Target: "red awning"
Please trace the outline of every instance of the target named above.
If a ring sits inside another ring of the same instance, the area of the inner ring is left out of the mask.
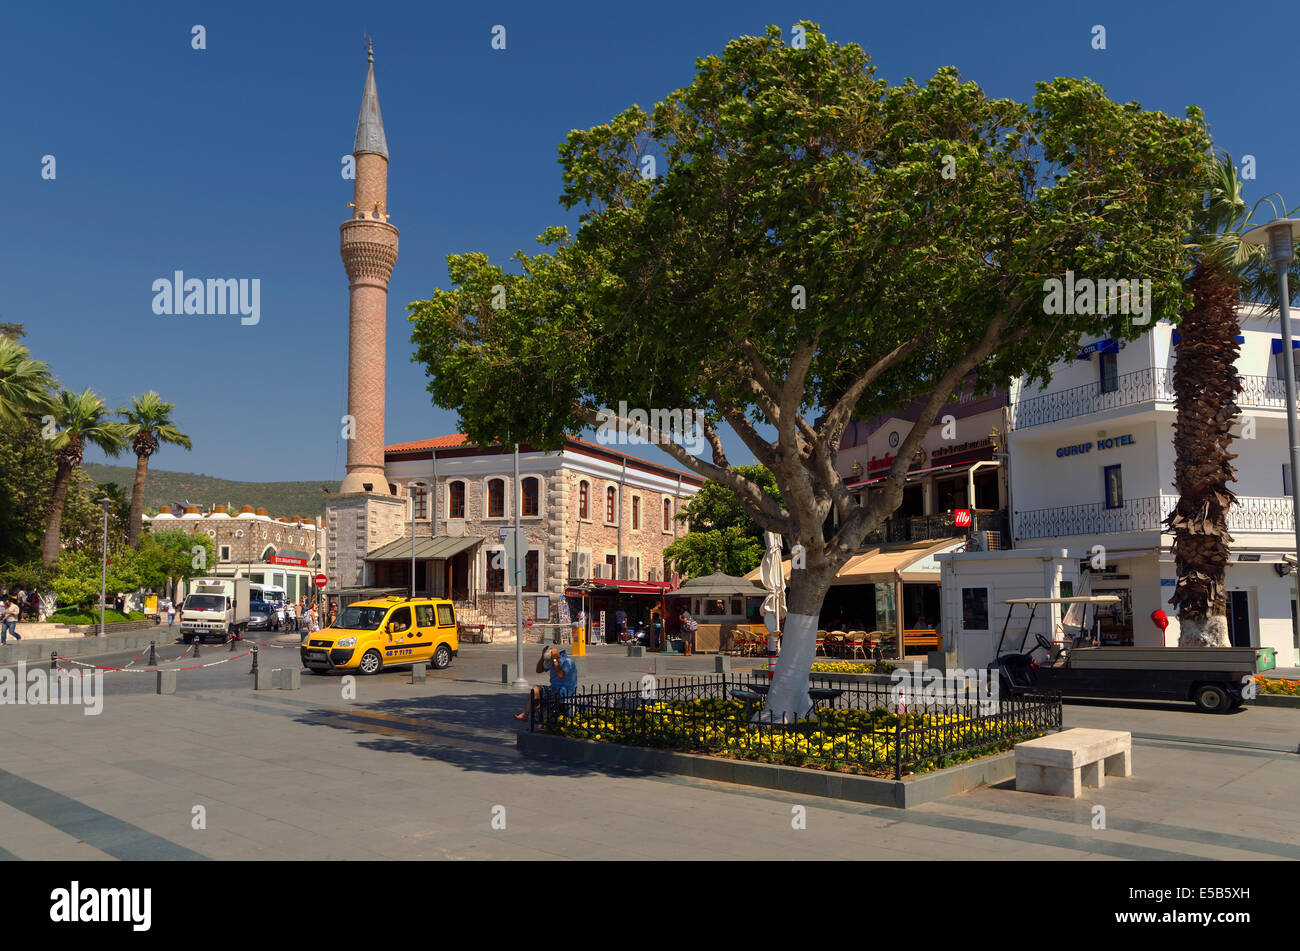
[[[589,583],[597,585],[602,589],[590,593],[595,595],[604,594],[622,594],[662,596],[671,586],[666,582],[657,582],[626,580],[598,579],[591,579]],[[578,597],[583,593],[571,587],[566,589],[566,596]]]

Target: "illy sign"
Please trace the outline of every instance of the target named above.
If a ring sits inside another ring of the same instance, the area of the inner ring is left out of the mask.
[[[955,527],[962,528],[970,528],[972,525],[972,511],[969,509],[956,509],[954,512],[954,521]]]

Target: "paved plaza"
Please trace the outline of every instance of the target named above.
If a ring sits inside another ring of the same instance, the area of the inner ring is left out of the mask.
[[[1135,775],[1069,800],[989,787],[905,811],[671,776],[574,766],[521,757],[514,747],[521,694],[500,682],[500,664],[514,660],[514,649],[472,645],[447,669],[416,685],[404,669],[357,680],[357,698],[344,701],[339,678],[304,675],[301,691],[253,691],[246,659],[181,675],[175,696],[156,696],[151,674],[108,673],[102,715],[88,716],[77,706],[9,706],[0,741],[0,857],[8,859],[792,859],[1300,859],[1300,710],[1251,706],[1227,716],[1203,715],[1177,704],[1066,704],[1065,725],[1132,730]],[[653,670],[653,658],[627,658],[620,649],[599,648],[588,660],[584,681],[634,681]],[[712,657],[673,658],[670,675],[712,671]],[[273,666],[295,662],[295,651],[266,649]],[[1094,829],[1094,805],[1105,806],[1105,829]],[[794,829],[795,806],[806,809],[806,828]],[[294,639],[264,635],[263,640],[286,645]],[[531,671],[537,647],[524,655]],[[222,659],[215,647],[202,660]]]

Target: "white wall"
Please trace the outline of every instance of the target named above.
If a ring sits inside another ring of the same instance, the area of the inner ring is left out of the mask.
[[[936,558],[941,568],[945,645],[955,645],[957,666],[983,668],[996,657],[996,648],[1011,607],[1003,603],[1007,599],[1058,596],[1060,580],[1069,581],[1078,586],[1078,560],[1068,557],[1067,551],[1038,549],[1009,552],[939,554]],[[989,631],[969,631],[962,629],[961,588],[989,587]],[[1057,606],[1038,606],[1026,644],[1032,644],[1037,633],[1051,640],[1061,614]],[[1017,649],[1029,615],[1029,606],[1015,606],[1003,651]]]
[[[1044,431],[1036,427],[1013,434],[1011,473],[1014,504],[1017,511],[1105,503],[1103,469],[1110,465],[1121,464],[1123,495],[1126,500],[1158,495],[1161,489],[1157,447],[1160,439],[1155,422],[1094,424]],[[1133,444],[1100,449],[1098,433],[1104,431],[1107,439],[1128,435],[1133,436]],[[1089,451],[1078,455],[1057,456],[1057,451],[1068,446],[1092,445]]]

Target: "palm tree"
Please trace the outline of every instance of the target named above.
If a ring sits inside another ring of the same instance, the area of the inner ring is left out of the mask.
[[[73,470],[82,463],[85,444],[96,446],[110,456],[116,456],[126,448],[128,438],[126,425],[108,420],[108,412],[102,400],[88,389],[78,395],[64,389],[60,391],[51,413],[58,430],[49,442],[55,454],[56,474],[42,550],[42,560],[47,564],[54,564],[59,554],[61,521]]]
[[[1261,202],[1248,210],[1232,155],[1222,155],[1208,161],[1203,205],[1190,242],[1191,270],[1183,285],[1192,300],[1180,316],[1178,354],[1173,373],[1175,400],[1175,485],[1180,499],[1165,522],[1174,535],[1173,551],[1178,579],[1170,604],[1177,608],[1180,624],[1180,646],[1228,646],[1225,575],[1232,539],[1227,530],[1227,514],[1237,498],[1228,485],[1236,479],[1231,429],[1241,411],[1235,401],[1242,387],[1235,364],[1239,354],[1237,308],[1241,299],[1275,304],[1275,289],[1266,249],[1241,243]]]
[[[137,460],[128,525],[128,545],[137,547],[142,525],[144,490],[150,456],[156,452],[161,442],[178,445],[187,450],[193,448],[190,438],[178,430],[171,419],[174,404],[163,401],[157,392],[150,391],[142,396],[132,398],[132,406],[117,410],[126,420],[127,433]]]
[[[48,366],[42,361],[32,359],[27,348],[10,337],[0,335],[0,425],[20,423],[26,417],[40,415],[49,411],[53,406],[48,390],[54,385]]]

